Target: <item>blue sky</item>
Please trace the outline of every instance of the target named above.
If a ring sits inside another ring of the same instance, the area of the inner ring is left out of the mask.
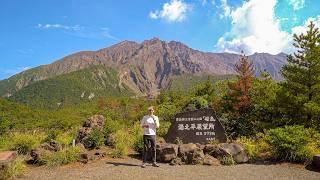
[[[97,50],[125,40],[141,41],[155,37],[168,41],[173,40],[180,41],[197,50],[212,52],[237,52],[244,50],[248,55],[257,52],[267,52],[273,54],[281,52],[289,53],[293,51],[291,38],[293,33],[300,33],[305,31],[308,21],[313,20],[320,26],[320,1],[316,0],[133,0],[119,0],[115,1],[107,0],[6,0],[0,0],[0,22],[1,26],[0,37],[0,79],[4,79],[24,70],[44,64],[50,63],[72,53],[83,50]]]

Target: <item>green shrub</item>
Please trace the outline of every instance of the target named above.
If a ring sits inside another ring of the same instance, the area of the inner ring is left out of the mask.
[[[229,165],[234,165],[235,163],[235,162],[232,157],[233,156],[223,156],[219,158],[218,158],[221,164],[224,165],[231,166]]]
[[[306,128],[302,126],[286,126],[282,128],[271,129],[266,136],[266,141],[271,147],[273,156],[279,159],[294,162],[306,162],[311,161],[312,156],[316,153],[320,152],[320,149],[318,145],[320,136],[319,133],[312,129]]]
[[[208,107],[208,102],[204,97],[198,96],[200,97],[194,97],[189,100],[183,109],[183,110],[188,111],[199,109],[203,108]]]
[[[22,157],[18,157],[17,159],[12,162],[9,166],[3,169],[0,169],[0,179],[14,179],[22,175],[25,171],[25,167],[26,167],[24,163],[24,159]]]
[[[160,126],[158,130],[157,128],[157,134],[159,137],[163,137],[167,134],[169,129],[171,125],[171,122],[169,121],[160,121]]]
[[[143,138],[143,131],[141,127],[140,128],[140,123],[135,123],[132,130],[130,134],[131,134],[132,139],[133,143],[133,149],[138,152],[141,153],[143,152],[144,145]]]
[[[73,133],[68,132],[66,133],[59,134],[56,138],[56,141],[60,143],[63,147],[66,147],[72,143],[73,139],[75,139],[75,137]]]
[[[11,150],[14,150],[18,152],[18,154],[26,154],[28,153],[39,144],[40,144],[41,140],[41,136],[40,135],[30,134],[24,134],[16,133],[18,134],[14,134],[10,139],[11,141],[9,145]]]
[[[47,137],[43,140],[46,142],[48,142],[52,140],[56,140],[57,136],[62,132],[60,130],[52,129],[47,132]]]
[[[120,158],[128,155],[130,147],[132,147],[133,141],[132,137],[130,137],[130,135],[126,129],[121,129],[117,131],[113,136],[115,142],[114,149],[112,153],[112,156],[116,158]]]
[[[259,150],[257,144],[257,142],[250,138],[244,137],[239,137],[241,138],[237,139],[237,143],[241,144],[244,148],[246,152],[248,155],[250,161],[253,161],[257,159],[258,158]]]
[[[45,164],[48,166],[58,166],[75,162],[79,160],[79,154],[81,151],[79,147],[71,147],[67,149],[65,149],[61,151],[45,154],[43,156],[43,162],[40,163]]]
[[[104,143],[104,134],[101,130],[97,129],[95,129],[90,133],[88,141],[92,142],[92,146],[91,147],[92,149],[98,147],[102,146]]]
[[[118,130],[122,128],[123,127],[119,121],[111,120],[107,120],[104,127],[104,133],[106,136],[116,132]]]

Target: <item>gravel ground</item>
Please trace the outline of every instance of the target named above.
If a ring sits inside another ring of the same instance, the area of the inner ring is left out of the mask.
[[[251,179],[260,180],[287,179],[294,180],[292,179],[303,180],[303,179],[310,180],[320,180],[320,173],[305,169],[302,165],[286,164],[267,165],[265,164],[261,165],[253,164],[243,164],[232,166],[211,166],[193,165],[171,166],[167,164],[160,164],[159,168],[148,166],[144,169],[140,167],[141,161],[132,158],[120,159],[113,159],[108,158],[101,160],[85,164],[74,164],[56,168],[38,167],[31,167],[22,179],[37,179],[42,180],[44,179],[49,180],[54,179],[59,180],[100,179],[105,179],[109,180],[116,179],[128,179],[132,180],[137,179],[141,180],[150,179],[193,179],[197,180],[202,179],[237,179],[241,180],[242,179],[246,180]]]

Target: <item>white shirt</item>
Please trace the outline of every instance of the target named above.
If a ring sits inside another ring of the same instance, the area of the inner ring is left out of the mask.
[[[159,123],[159,118],[157,116],[153,115],[153,119],[150,115],[147,115],[143,117],[140,123],[141,127],[144,125],[148,125],[150,127],[148,128],[144,128],[144,135],[156,135],[156,128],[159,128],[160,124]]]

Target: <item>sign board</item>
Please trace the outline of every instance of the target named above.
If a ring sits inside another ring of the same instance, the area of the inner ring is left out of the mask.
[[[205,144],[211,141],[219,141],[221,144],[227,141],[226,133],[223,127],[217,118],[214,109],[207,109],[202,109],[191,111],[184,112],[176,114],[165,138],[167,142],[172,142],[173,144],[176,139],[182,140],[183,143],[198,143]]]

